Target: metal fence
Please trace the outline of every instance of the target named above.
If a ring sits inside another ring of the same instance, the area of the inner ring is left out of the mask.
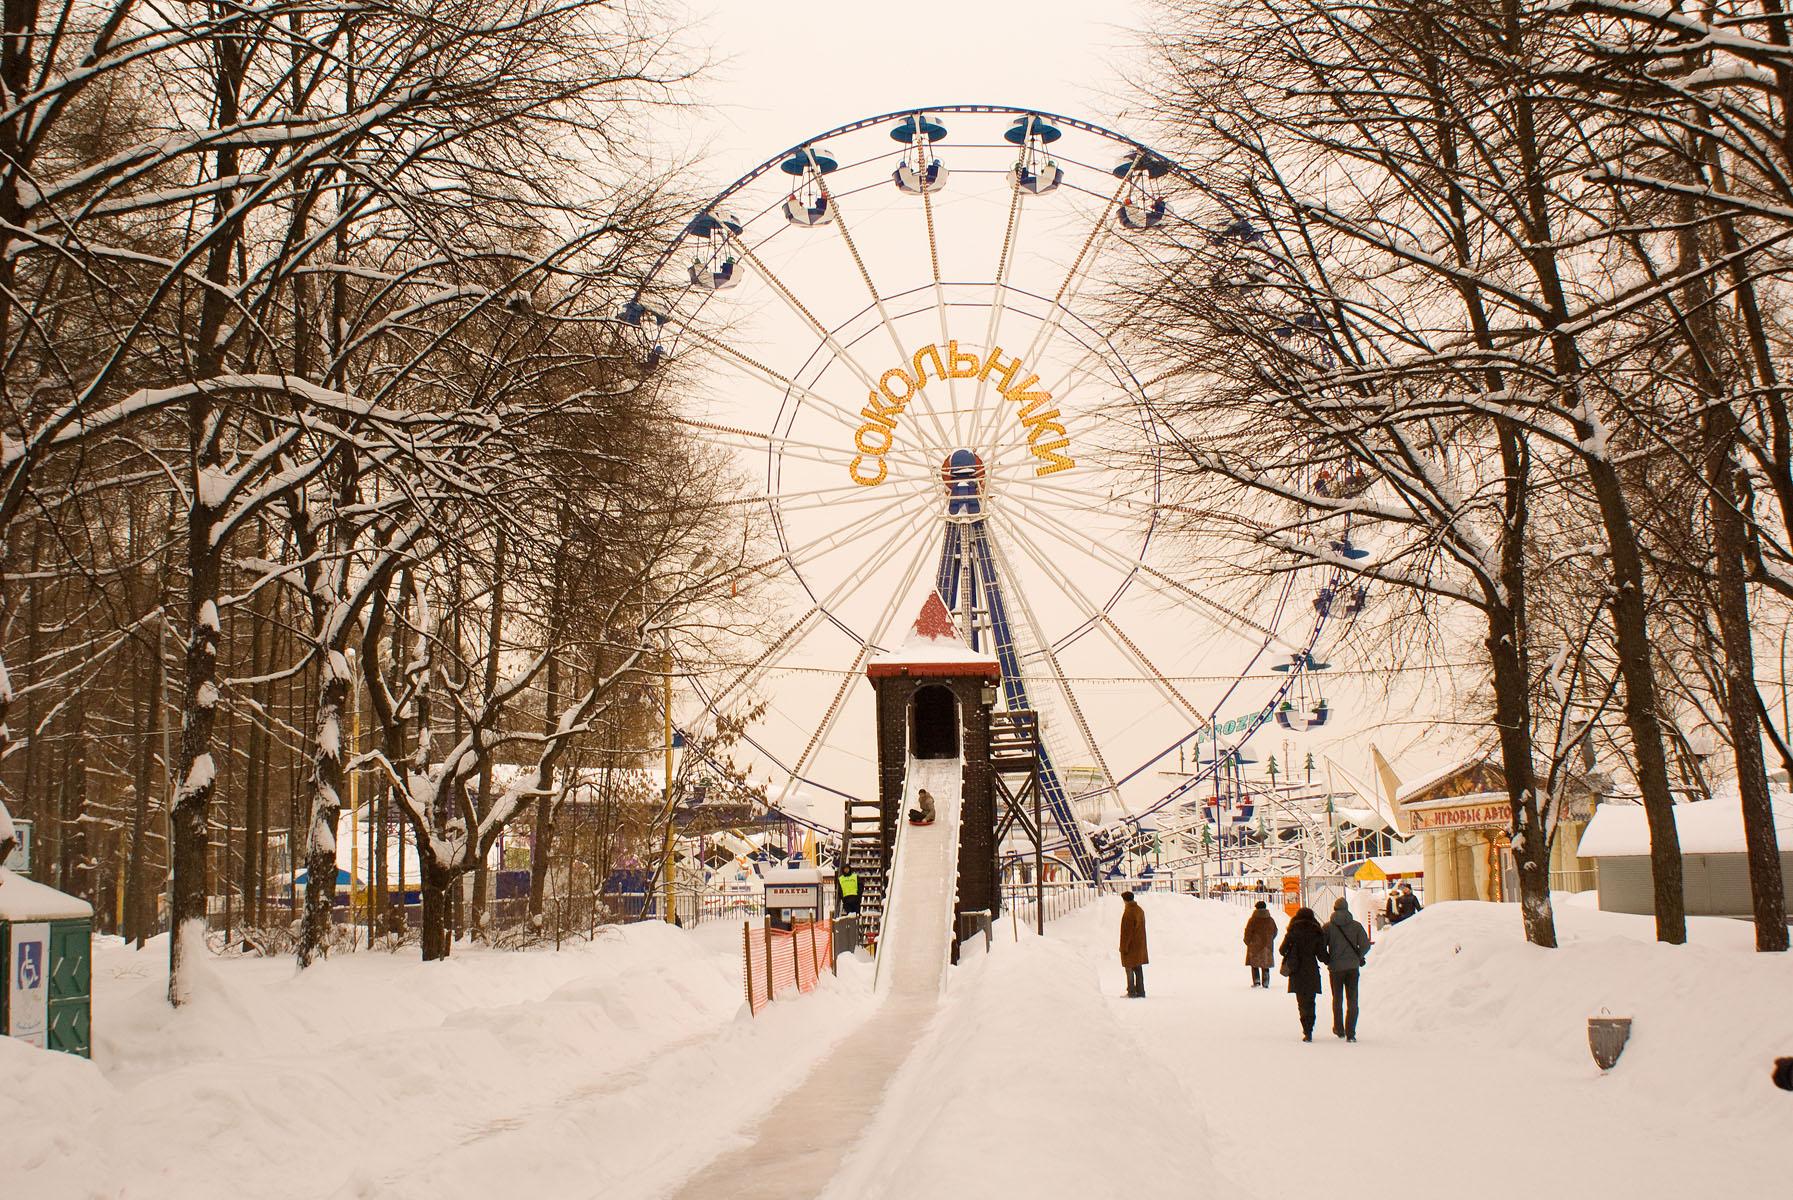
[[[1597,890],[1598,880],[1598,871],[1591,870],[1553,871],[1549,872],[1549,887],[1551,891],[1574,892],[1584,892]]]
[[[1097,881],[1047,881],[1042,888],[1047,923],[1075,912],[1097,897],[1131,891],[1140,896],[1172,893],[1196,896],[1250,910],[1260,901],[1276,909],[1296,900],[1298,895],[1273,888],[1242,887],[1220,883],[1197,873],[1163,872],[1130,879],[1114,878]],[[1018,927],[1033,924],[1036,910],[1035,884],[1013,880],[1003,885],[1003,903],[1012,934],[1018,937]],[[1307,876],[1301,902],[1317,911],[1329,910],[1337,897],[1345,894],[1347,878],[1337,874]]]
[[[662,897],[657,893],[612,893],[589,896],[544,896],[541,914],[530,915],[526,895],[488,901],[483,921],[464,923],[461,934],[502,948],[513,948],[593,940],[604,927],[664,919]],[[331,953],[373,948],[394,950],[421,940],[422,904],[392,903],[384,913],[372,913],[359,893],[351,905],[345,890],[332,910]],[[303,895],[294,895],[292,905],[285,898],[266,904],[261,924],[245,923],[241,914],[222,910],[209,914],[209,940],[216,950],[280,956],[296,949],[299,920],[303,917]],[[688,928],[721,920],[737,920],[764,916],[765,910],[761,897],[709,892],[678,892],[673,903],[678,925]],[[377,930],[368,929],[377,916]]]

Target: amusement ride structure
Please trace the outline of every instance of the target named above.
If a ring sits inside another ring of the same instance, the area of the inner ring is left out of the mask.
[[[1321,689],[1321,642],[1364,607],[1346,564],[1359,555],[1342,518],[1310,535],[1332,540],[1331,562],[1262,573],[1250,587],[1228,588],[1230,565],[1258,548],[1241,522],[1206,524],[1177,498],[1169,434],[1153,415],[1155,380],[1137,374],[1124,353],[1129,324],[1151,316],[1116,286],[1146,261],[1170,262],[1198,245],[1217,276],[1260,284],[1280,269],[1265,237],[1199,179],[1135,140],[1087,121],[1006,106],[952,105],[878,115],[829,130],[765,161],[717,193],[664,254],[652,284],[622,312],[657,366],[688,370],[693,395],[680,426],[750,477],[741,506],[763,511],[775,548],[730,585],[766,613],[764,632],[732,671],[698,681],[704,710],[717,714],[763,699],[767,715],[747,730],[745,751],[780,816],[834,835],[845,829],[849,806],[876,797],[866,665],[901,642],[922,596],[938,593],[971,655],[994,657],[1001,669],[993,712],[1035,714],[1042,841],[1061,871],[1088,879],[1129,868],[1144,847],[1185,855],[1241,820],[1240,750],[1265,725],[1286,736],[1324,725],[1333,710]],[[1271,315],[1289,339],[1313,334],[1312,317]],[[1301,482],[1321,492],[1363,487],[1363,480],[1321,475]]]

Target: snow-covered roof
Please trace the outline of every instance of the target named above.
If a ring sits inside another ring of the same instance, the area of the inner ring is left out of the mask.
[[[1677,805],[1673,811],[1682,854],[1742,853],[1745,849],[1741,806],[1734,796]],[[1584,830],[1576,854],[1582,858],[1647,856],[1651,850],[1645,809],[1639,804],[1609,803],[1598,806]],[[1793,846],[1793,796],[1781,790],[1773,795],[1774,823],[1781,847]]]
[[[87,902],[0,867],[0,921],[38,921],[91,918],[93,909]]]
[[[867,673],[873,677],[920,673],[957,674],[999,676],[1000,667],[994,654],[971,649],[960,636],[943,601],[937,592],[930,592],[908,636],[896,649],[875,655],[867,665]]]
[[[1472,773],[1479,769],[1493,772],[1495,778],[1504,779],[1499,767],[1491,761],[1491,756],[1486,750],[1482,750],[1444,766],[1410,783],[1404,782],[1396,799],[1398,804],[1405,807],[1428,802],[1416,799],[1454,776]],[[1448,802],[1457,798],[1446,798]]]

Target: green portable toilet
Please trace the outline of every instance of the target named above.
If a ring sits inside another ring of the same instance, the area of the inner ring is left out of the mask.
[[[0,981],[0,1032],[49,1049],[91,1057],[91,904],[0,867],[0,961],[6,969]]]

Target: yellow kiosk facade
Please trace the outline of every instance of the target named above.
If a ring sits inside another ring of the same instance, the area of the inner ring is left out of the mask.
[[[1481,753],[1402,791],[1392,804],[1401,834],[1418,839],[1426,904],[1452,900],[1518,901],[1517,875],[1510,840],[1510,815],[1504,772],[1491,755]],[[1550,860],[1551,890],[1582,891],[1593,889],[1594,867],[1577,855],[1580,837],[1591,812],[1596,793],[1577,780],[1569,785]]]

